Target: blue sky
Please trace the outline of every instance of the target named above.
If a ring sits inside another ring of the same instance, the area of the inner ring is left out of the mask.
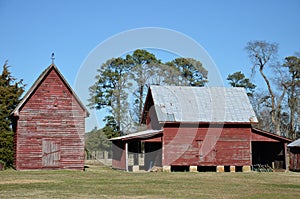
[[[189,37],[201,45],[209,54],[215,63],[224,81],[227,75],[240,70],[249,75],[251,65],[244,49],[247,42],[253,40],[264,40],[279,43],[279,58],[281,59],[296,52],[300,52],[300,1],[296,0],[281,1],[277,0],[254,0],[250,1],[233,0],[223,1],[219,0],[205,1],[201,0],[169,1],[97,1],[89,0],[85,1],[67,0],[29,0],[25,1],[17,0],[0,0],[0,25],[1,29],[0,40],[0,64],[8,60],[12,72],[15,77],[24,79],[28,89],[39,75],[51,63],[50,56],[53,51],[55,55],[55,62],[69,83],[73,86],[80,68],[92,50],[109,38],[122,32],[138,28],[151,27],[158,27],[176,31]],[[161,53],[162,59],[168,59],[168,57]]]

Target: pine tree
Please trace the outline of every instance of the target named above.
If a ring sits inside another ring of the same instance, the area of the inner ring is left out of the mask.
[[[246,78],[244,74],[240,71],[230,74],[227,76],[227,80],[228,80],[230,85],[233,87],[244,87],[246,89],[248,97],[249,96],[253,96],[254,89],[256,88],[256,85],[250,82],[249,78]]]
[[[131,85],[128,80],[129,79],[128,74],[130,69],[125,59],[118,57],[120,58],[113,58],[104,63],[98,71],[99,74],[96,77],[96,83],[90,87],[90,93],[89,106],[98,110],[105,109],[107,108],[116,124],[117,130],[120,134],[126,124],[124,124],[124,119],[128,111],[129,106],[127,99],[129,94],[125,92]],[[110,122],[112,120],[105,120],[106,122]]]
[[[0,160],[4,161],[8,167],[13,165],[14,150],[14,134],[12,128],[12,119],[10,115],[11,113],[20,101],[21,96],[24,91],[24,85],[22,80],[16,82],[16,78],[12,77],[11,73],[8,69],[9,67],[5,61],[2,73],[0,76]]]

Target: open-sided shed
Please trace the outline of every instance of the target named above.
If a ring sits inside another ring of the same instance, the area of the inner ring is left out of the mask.
[[[267,132],[256,129],[252,129],[251,124],[257,123],[257,119],[244,88],[204,87],[162,86],[150,86],[144,106],[142,122],[146,124],[150,133],[145,137],[136,137],[140,132],[112,139],[114,148],[113,161],[113,168],[128,170],[128,165],[126,162],[128,153],[137,153],[143,150],[145,154],[144,167],[147,170],[154,166],[161,166],[165,170],[188,170],[203,171],[207,170],[228,171],[245,171],[250,170],[253,164],[267,164],[274,167],[282,168],[286,168],[286,145],[290,140]]]
[[[14,138],[15,146],[15,168],[18,170],[43,169],[67,169],[84,170],[84,147],[85,119],[88,115],[88,111],[81,102],[65,79],[54,64],[50,64],[34,83],[22,100],[13,112],[14,124],[13,126],[15,134]]]

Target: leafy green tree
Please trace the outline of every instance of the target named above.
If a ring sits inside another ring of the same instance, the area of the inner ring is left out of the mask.
[[[10,114],[13,111],[20,101],[21,96],[24,91],[24,85],[22,80],[18,81],[12,76],[10,71],[6,61],[3,67],[2,73],[0,76],[0,160],[5,161],[7,166],[13,166],[14,148],[14,135],[12,127],[12,119]]]
[[[109,151],[111,148],[111,142],[107,140],[107,137],[104,132],[103,129],[98,129],[94,128],[91,132],[86,133],[85,142],[85,147],[88,153],[90,153],[94,151]]]
[[[90,87],[90,93],[89,106],[96,109],[108,108],[111,114],[110,116],[105,118],[106,125],[104,131],[108,132],[108,138],[112,135],[115,136],[115,128],[117,128],[118,132],[123,132],[134,129],[137,130],[141,122],[141,116],[145,98],[149,87],[152,84],[169,85],[179,85],[202,86],[207,82],[207,71],[199,61],[189,58],[178,58],[167,64],[163,64],[155,55],[145,50],[137,49],[132,54],[128,54],[125,58],[113,58],[109,60],[101,66],[96,77],[96,83]],[[113,125],[114,120],[117,124]]]
[[[247,78],[245,76],[241,71],[239,71],[228,75],[227,79],[232,87],[244,87],[246,89],[248,96],[253,96],[254,89],[256,88],[256,85],[250,82],[251,81]]]
[[[122,129],[124,125],[122,122],[127,115],[129,106],[127,101],[128,95],[126,91],[131,85],[128,80],[129,80],[129,72],[130,68],[125,59],[119,58],[112,58],[102,65],[98,72],[99,73],[96,77],[96,83],[90,87],[90,91],[89,106],[98,110],[102,109],[107,108],[112,115],[117,124],[117,129],[119,133]]]
[[[119,130],[119,128],[116,121],[115,120],[113,116],[106,116],[104,120],[106,123],[103,129],[102,130],[106,136],[107,138],[108,139],[119,136],[119,133],[122,135],[123,135],[123,132],[119,132]]]
[[[170,62],[167,62],[166,65],[170,66],[175,72],[175,74],[179,73],[178,77],[177,82],[176,84],[182,86],[197,86],[201,87],[205,85],[208,81],[207,79],[208,71],[203,67],[201,62],[196,60],[192,58],[177,58]]]

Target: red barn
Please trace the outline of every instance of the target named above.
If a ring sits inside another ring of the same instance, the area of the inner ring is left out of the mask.
[[[143,169],[148,170],[155,166],[163,167],[165,171],[176,170],[205,171],[213,170],[222,171],[246,171],[251,169],[251,165],[256,164],[267,164],[274,167],[285,168],[286,144],[291,140],[263,131],[252,129],[251,124],[257,123],[257,119],[244,88],[202,87],[157,86],[150,86],[145,102],[142,121],[147,125],[148,130],[119,137],[111,139],[113,143],[113,168],[119,169],[130,170],[132,166],[133,171],[139,169],[137,155],[134,155],[133,166],[128,161],[128,155],[132,153],[139,153],[143,151],[145,155]]]
[[[26,94],[22,100],[13,112],[15,137],[15,168],[18,170],[43,169],[68,169],[83,170],[84,166],[84,147],[85,119],[88,115],[88,111],[78,98],[75,93],[54,64],[51,64],[40,76]]]

